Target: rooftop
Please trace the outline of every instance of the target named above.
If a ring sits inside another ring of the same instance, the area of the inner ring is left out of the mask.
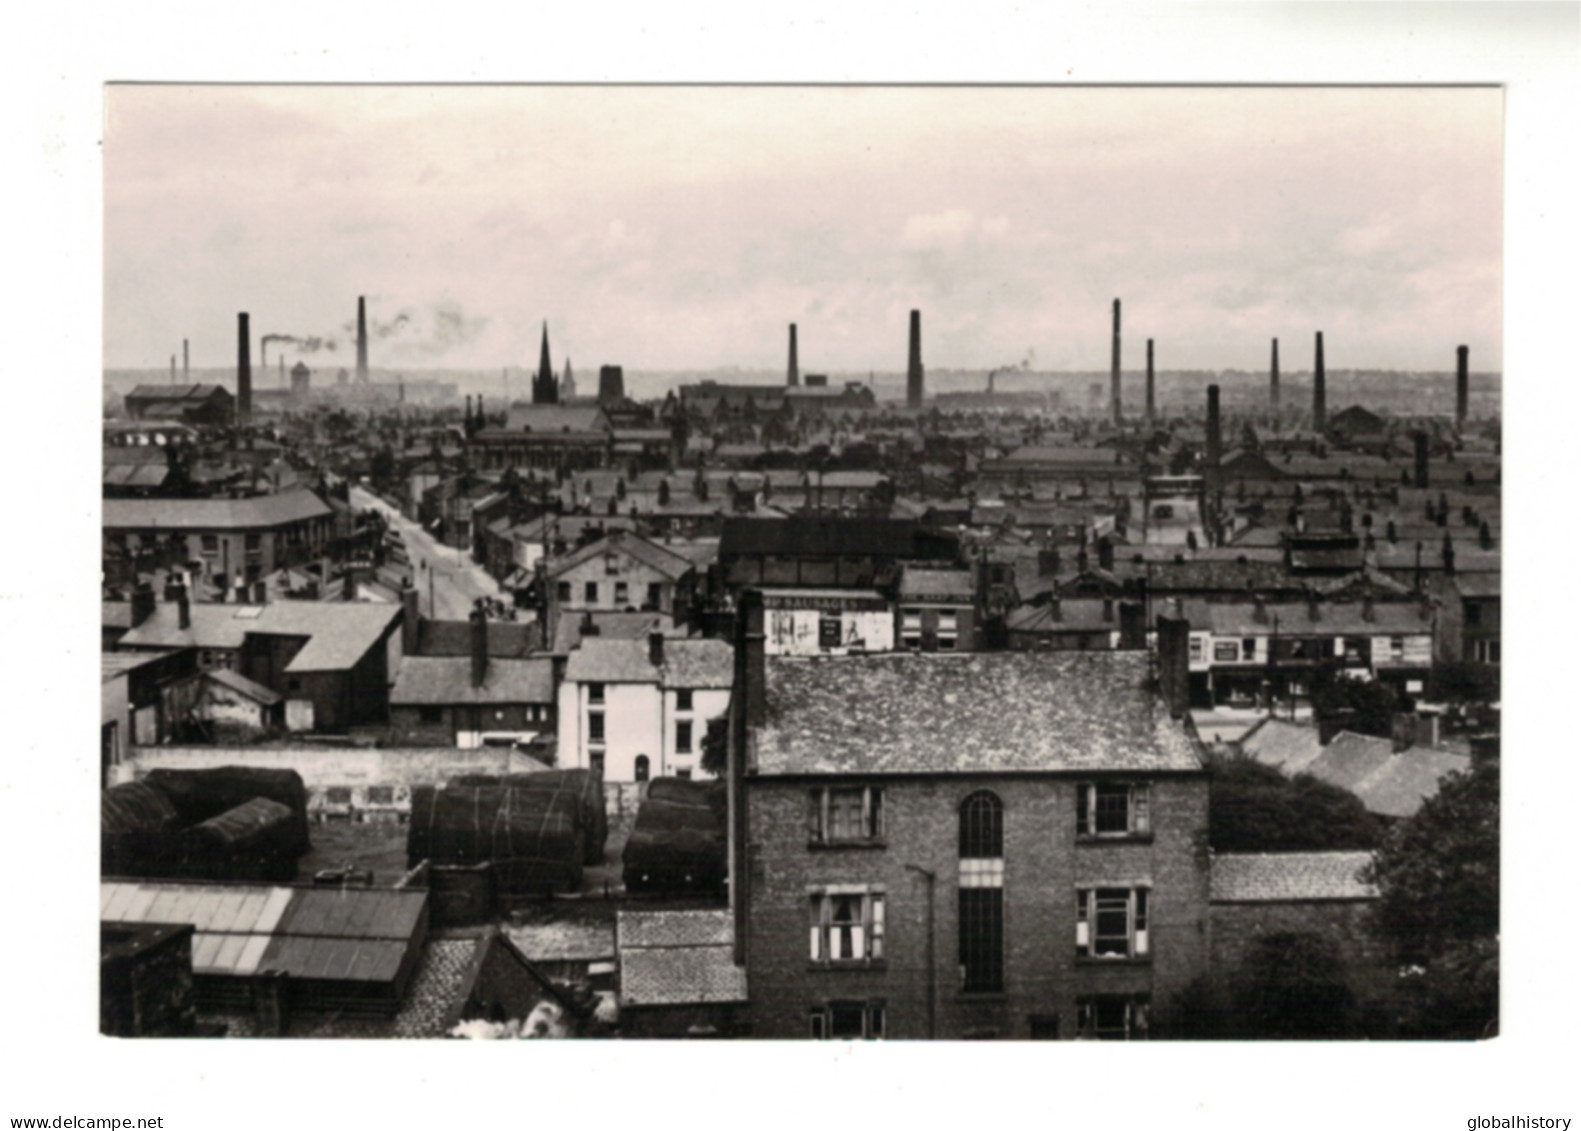
[[[606,554],[624,555],[671,579],[679,579],[694,568],[690,560],[630,531],[616,530],[608,535],[557,560],[548,566],[546,572],[549,577],[555,577],[577,566]]]
[[[621,1002],[623,1006],[672,1005],[712,1002],[742,1002],[747,1000],[745,970],[733,963],[733,927],[729,910],[706,910],[642,912],[621,910],[617,918],[617,944],[621,973]]]
[[[552,703],[554,699],[553,662],[549,659],[491,659],[487,665],[483,684],[475,687],[471,681],[471,657],[433,657],[409,656],[402,659],[390,696],[392,706],[419,705]]]
[[[1378,889],[1360,880],[1360,872],[1371,862],[1371,853],[1363,851],[1331,851],[1266,854],[1235,854],[1214,856],[1211,867],[1211,902],[1272,902],[1330,900],[1360,900],[1376,898]]]
[[[734,679],[734,648],[727,641],[704,638],[665,638],[663,666],[655,667],[651,662],[648,639],[644,638],[609,638],[584,636],[568,660],[564,679],[575,682],[632,683],[657,683],[666,687],[700,689],[732,687]]]
[[[203,530],[264,528],[329,516],[333,511],[311,491],[296,490],[277,494],[240,499],[185,499],[165,498],[143,499],[104,499],[102,503],[102,526],[109,529],[168,529]]]
[[[404,612],[399,605],[372,603],[281,600],[264,605],[190,604],[190,628],[180,629],[178,606],[169,602],[158,603],[150,617],[120,638],[119,647],[130,648],[195,646],[205,648],[239,650],[249,633],[308,637],[307,642],[288,664],[287,672],[339,670],[350,667],[362,658]]]
[[[1138,652],[1059,653],[897,654],[806,660],[777,657],[767,660],[766,721],[754,736],[758,774],[1061,772],[1066,771],[1199,771],[1202,765],[1195,745],[1152,688],[1148,655]]]

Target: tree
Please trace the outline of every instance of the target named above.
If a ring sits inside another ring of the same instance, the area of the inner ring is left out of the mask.
[[[1277,769],[1241,755],[1208,758],[1207,765],[1210,780],[1209,843],[1215,852],[1255,852],[1355,850],[1372,849],[1382,840],[1379,824],[1357,797],[1345,790],[1304,774],[1288,779]]]
[[[1236,1035],[1256,1039],[1336,1038],[1351,1035],[1355,1021],[1355,999],[1346,979],[1346,967],[1333,940],[1311,933],[1287,932],[1261,936],[1242,962],[1235,995],[1237,1017],[1244,1031]]]
[[[723,777],[727,771],[728,748],[728,716],[721,716],[708,721],[701,744],[701,752],[700,765],[703,770],[718,777]]]
[[[1482,762],[1467,773],[1450,774],[1417,813],[1389,833],[1366,875],[1379,888],[1379,899],[1371,917],[1370,930],[1410,972],[1413,1009],[1405,1025],[1412,1035],[1445,1038],[1474,1038],[1492,1035],[1497,1026],[1499,904],[1498,899],[1500,782],[1496,762]]]
[[[1401,705],[1399,693],[1389,686],[1372,680],[1361,680],[1339,675],[1328,669],[1319,669],[1312,681],[1311,695],[1314,712],[1320,721],[1357,733],[1381,737],[1392,737],[1394,715]]]

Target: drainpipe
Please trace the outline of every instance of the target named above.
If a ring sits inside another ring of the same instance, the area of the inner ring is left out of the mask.
[[[936,1039],[936,975],[934,918],[936,874],[917,865],[908,863],[903,867],[918,874],[926,881],[927,891],[926,920],[927,1006],[927,1039]]]

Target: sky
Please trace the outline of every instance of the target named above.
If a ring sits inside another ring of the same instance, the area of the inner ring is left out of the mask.
[[[788,323],[796,322],[803,371],[903,371],[910,309],[922,310],[924,363],[938,369],[1107,370],[1112,299],[1122,299],[1128,369],[1153,337],[1159,369],[1263,369],[1276,336],[1286,371],[1309,366],[1313,331],[1323,330],[1329,368],[1451,370],[1457,344],[1469,345],[1474,370],[1501,369],[1502,94],[1496,88],[347,86],[107,86],[105,153],[105,366],[164,368],[188,337],[194,367],[235,365],[236,312],[249,311],[255,337],[281,334],[325,344],[284,346],[314,368],[349,366],[357,295],[368,296],[374,369],[535,367],[545,321],[557,369],[568,355],[579,374],[613,363],[633,370],[784,369]]]

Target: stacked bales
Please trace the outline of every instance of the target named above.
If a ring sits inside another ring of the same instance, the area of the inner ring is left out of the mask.
[[[678,779],[662,778],[651,781],[623,853],[623,880],[628,891],[680,891],[721,892],[727,877],[726,798],[723,782],[694,782]]]
[[[451,779],[450,784],[457,786],[502,785],[513,789],[539,793],[555,793],[570,789],[576,797],[578,819],[584,840],[584,864],[595,865],[602,863],[608,827],[601,779],[585,769],[567,769],[502,775],[470,774]]]
[[[151,771],[143,781],[169,797],[184,825],[191,826],[211,820],[257,798],[267,799],[285,807],[291,812],[289,845],[298,858],[310,850],[307,809],[307,790],[297,771],[238,766],[202,770],[180,770],[158,769]]]
[[[295,815],[287,805],[262,797],[255,797],[191,828],[182,837],[185,861],[184,874],[193,878],[235,881],[289,881],[295,879],[297,870]]]
[[[180,819],[175,808],[162,792],[142,782],[130,782],[108,788],[101,795],[101,874],[107,876],[145,877],[169,875],[179,864],[179,844],[175,835],[180,827]]]
[[[585,848],[578,793],[568,781],[553,790],[530,790],[496,783],[476,785],[449,784],[442,788],[414,787],[411,818],[408,831],[408,867],[414,867],[426,858],[434,867],[469,867],[486,862],[491,865],[495,891],[503,903],[514,897],[574,891],[580,887]]]

